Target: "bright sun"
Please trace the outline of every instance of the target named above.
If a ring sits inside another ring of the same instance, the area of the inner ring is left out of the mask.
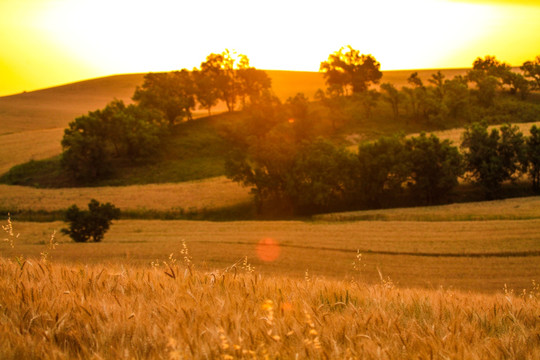
[[[499,5],[502,1],[391,0],[367,1],[337,0],[331,3],[316,0],[284,1],[213,0],[191,1],[163,0],[145,1],[125,0],[3,0],[0,6],[0,36],[3,40],[3,52],[0,56],[0,68],[4,82],[0,94],[25,86],[42,86],[107,74],[169,70],[199,66],[208,54],[229,48],[248,55],[253,66],[263,69],[273,69],[317,71],[321,62],[342,46],[349,44],[363,52],[373,54],[381,64],[383,70],[469,66],[476,57],[491,54],[516,66],[537,55],[540,38],[540,6]]]

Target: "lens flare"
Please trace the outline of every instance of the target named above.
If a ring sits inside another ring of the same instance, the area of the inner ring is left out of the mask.
[[[265,238],[258,242],[256,247],[256,251],[257,257],[261,260],[265,262],[272,262],[278,259],[280,252],[280,248],[278,243],[274,240],[270,238]]]

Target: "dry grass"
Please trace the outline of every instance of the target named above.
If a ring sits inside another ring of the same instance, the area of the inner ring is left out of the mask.
[[[387,279],[375,285],[367,285],[357,279],[342,281],[320,279],[309,274],[303,279],[258,275],[241,263],[227,269],[207,273],[185,266],[183,260],[172,257],[155,267],[124,265],[64,265],[40,261],[19,262],[0,259],[0,359],[70,359],[77,358],[100,359],[258,359],[267,358],[300,359],[367,359],[457,358],[478,359],[496,358],[515,359],[538,359],[540,355],[539,286],[523,294],[504,293],[485,295],[446,290],[398,289]]]
[[[60,142],[64,133],[64,129],[60,128],[52,129],[34,130],[12,133],[13,134],[0,135],[0,174],[5,173],[14,166],[32,160],[39,160],[49,158],[57,155],[61,153],[61,146]]]
[[[227,266],[246,256],[261,273],[302,278],[307,268],[313,275],[341,279],[351,274],[351,263],[358,249],[363,253],[363,280],[373,284],[379,280],[378,269],[393,279],[399,287],[450,288],[490,292],[501,290],[505,283],[513,288],[520,289],[529,286],[531,279],[540,279],[540,240],[538,236],[540,220],[452,222],[428,222],[378,221],[347,223],[316,223],[292,221],[269,222],[259,221],[240,222],[138,221],[123,220],[115,222],[102,243],[78,244],[58,233],[65,226],[62,222],[42,223],[16,223],[16,231],[22,234],[13,249],[7,246],[0,248],[0,255],[11,258],[23,254],[31,258],[39,258],[48,242],[51,233],[56,232],[60,245],[51,255],[54,261],[70,263],[120,263],[136,265],[147,264],[156,259],[164,259],[172,253],[179,254],[184,239],[189,245],[191,252],[199,267],[208,271]],[[272,239],[279,244],[279,257],[274,261],[266,262],[258,258],[258,243],[264,239]]]
[[[40,189],[18,186],[0,185],[0,208],[9,210],[13,212],[18,210],[51,211],[64,209],[74,204],[85,208],[90,199],[94,198],[102,202],[110,202],[123,210],[151,210],[162,211],[214,209],[231,206],[250,201],[249,190],[223,177],[209,179],[173,184],[139,185],[120,187],[46,189]]]

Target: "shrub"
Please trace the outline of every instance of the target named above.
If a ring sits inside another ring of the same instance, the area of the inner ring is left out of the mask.
[[[69,223],[69,229],[63,228],[62,232],[68,235],[76,242],[87,242],[91,237],[94,242],[100,242],[103,238],[106,231],[108,230],[113,219],[118,219],[120,215],[120,210],[110,203],[101,204],[93,198],[88,205],[89,210],[80,210],[76,205],[72,205],[66,212],[65,217],[65,221]]]

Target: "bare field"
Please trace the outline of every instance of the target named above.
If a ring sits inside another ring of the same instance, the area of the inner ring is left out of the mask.
[[[173,184],[158,184],[115,187],[40,189],[20,186],[0,185],[0,208],[12,211],[20,210],[51,211],[64,209],[74,204],[84,208],[93,197],[101,202],[110,202],[121,209],[126,210],[147,210],[166,211],[214,209],[231,206],[250,201],[249,190],[223,177]]]
[[[516,289],[526,288],[534,280],[540,279],[540,239],[538,235],[540,220],[515,221],[429,222],[377,221],[348,223],[333,223],[288,221],[272,222],[257,221],[243,222],[217,222],[124,220],[116,221],[102,243],[77,244],[58,232],[65,225],[61,222],[45,223],[15,223],[15,232],[21,234],[13,249],[4,244],[0,255],[8,257],[23,255],[38,258],[55,230],[60,245],[50,254],[55,261],[74,263],[107,263],[146,264],[167,259],[172,252],[179,258],[184,239],[198,268],[209,271],[229,266],[246,257],[261,272],[302,278],[307,269],[311,275],[342,279],[351,274],[352,265],[358,249],[362,254],[362,276],[364,281],[373,283],[379,280],[378,269],[401,287],[453,288],[489,292],[501,290],[505,284]],[[277,244],[277,260],[265,262],[257,257],[261,255],[259,241],[272,238]]]
[[[392,282],[385,281],[369,286],[356,276],[347,281],[324,280],[312,275],[299,280],[286,277],[260,275],[246,264],[210,273],[199,272],[181,258],[168,258],[167,263],[156,267],[121,264],[109,265],[64,265],[46,261],[25,261],[23,266],[0,258],[0,357],[4,359],[36,358],[45,359],[97,358],[176,359],[347,359],[456,358],[485,359],[489,358],[536,359],[540,356],[538,309],[540,292],[537,286],[522,294],[502,293],[493,295],[464,293],[451,290],[397,289]]]

